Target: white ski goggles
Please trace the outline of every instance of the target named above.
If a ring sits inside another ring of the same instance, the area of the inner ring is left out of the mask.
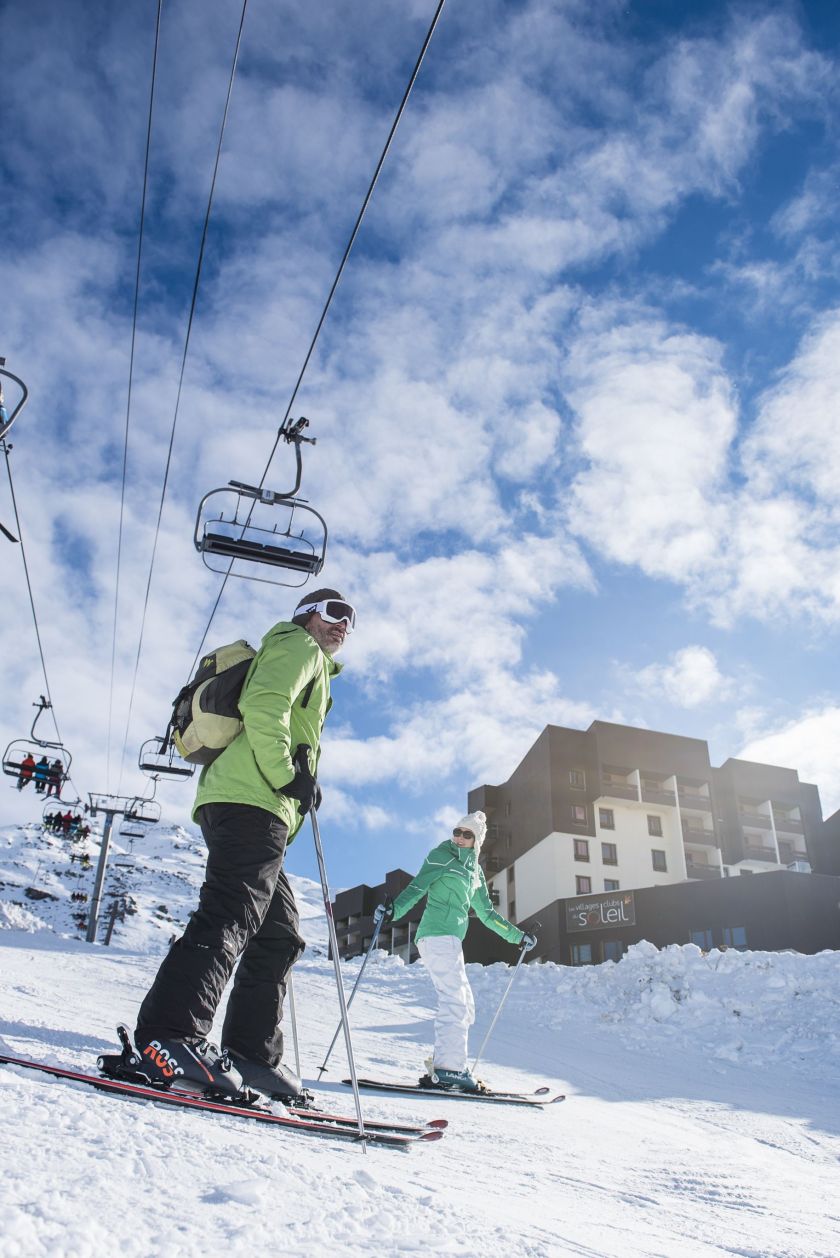
[[[295,615],[306,615],[316,611],[324,621],[335,624],[345,620],[348,634],[354,630],[356,621],[355,609],[349,603],[339,600],[329,599],[307,605],[299,606],[296,610]]]

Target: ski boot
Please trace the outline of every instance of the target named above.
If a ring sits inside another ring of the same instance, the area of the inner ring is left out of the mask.
[[[191,1043],[182,1040],[159,1037],[133,1048],[127,1028],[120,1026],[118,1032],[123,1050],[120,1055],[105,1055],[98,1059],[99,1067],[105,1075],[162,1088],[176,1087],[188,1091],[198,1091],[210,1097],[247,1103],[249,1097],[240,1074],[233,1066],[229,1057],[204,1040]]]
[[[224,1052],[242,1078],[246,1087],[254,1090],[268,1097],[300,1108],[310,1104],[313,1099],[312,1094],[302,1087],[301,1079],[289,1068],[280,1061],[274,1066],[247,1057],[236,1050],[225,1048]]]
[[[481,1081],[476,1079],[468,1068],[461,1071],[452,1070],[436,1066],[427,1077],[432,1086],[449,1090],[454,1090],[466,1092],[478,1092],[484,1090],[485,1086]],[[425,1080],[421,1080],[422,1085]],[[428,1082],[425,1086],[429,1086]]]

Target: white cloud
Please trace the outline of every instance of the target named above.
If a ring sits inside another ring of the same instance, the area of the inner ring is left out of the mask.
[[[607,308],[589,313],[571,349],[567,366],[568,396],[578,415],[577,435],[587,466],[575,479],[568,513],[572,530],[612,559],[639,565],[646,573],[685,583],[716,559],[723,526],[721,494],[725,481],[728,450],[736,431],[737,415],[733,391],[721,364],[720,347],[707,338],[676,330],[653,318],[621,319],[621,313]]]
[[[500,669],[469,684],[454,684],[447,697],[402,706],[392,720],[390,733],[369,737],[325,736],[324,765],[332,780],[352,789],[395,781],[410,790],[419,790],[435,780],[451,799],[453,779],[461,782],[462,790],[486,782],[505,781],[548,723],[583,728],[599,715],[591,705],[564,698],[558,678],[548,671]]]
[[[830,815],[840,807],[840,706],[831,703],[823,707],[811,709],[796,719],[780,727],[761,733],[756,730],[737,756],[742,759],[794,768],[798,771],[800,779],[819,786],[824,816]]]
[[[673,653],[666,664],[651,664],[641,669],[628,679],[634,689],[639,689],[652,698],[662,695],[667,701],[679,707],[692,708],[726,699],[734,690],[734,680],[721,672],[715,654],[707,648],[699,645],[690,645]]]

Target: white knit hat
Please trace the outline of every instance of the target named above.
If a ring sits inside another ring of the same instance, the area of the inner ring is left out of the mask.
[[[479,811],[463,816],[454,828],[467,829],[475,835],[475,843],[474,848],[477,859],[480,854],[480,850],[486,836],[486,817],[483,812]]]

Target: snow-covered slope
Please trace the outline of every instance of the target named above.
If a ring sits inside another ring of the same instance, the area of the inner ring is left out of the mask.
[[[369,1096],[366,1113],[450,1118],[446,1140],[405,1153],[315,1141],[220,1118],[126,1102],[5,1067],[0,1072],[0,1258],[162,1255],[345,1254],[570,1255],[675,1258],[734,1254],[759,1258],[838,1258],[840,1247],[840,956],[700,952],[691,945],[658,951],[643,943],[617,964],[576,970],[548,965],[523,967],[482,1064],[481,1074],[499,1086],[561,1085],[570,1099],[544,1113],[494,1108],[438,1098]],[[200,845],[186,832],[158,829],[133,847],[117,841],[105,908],[115,893],[137,908],[116,924],[111,947],[85,945],[73,915],[86,907],[70,895],[92,887],[93,869],[81,871],[67,844],[29,828],[0,828],[0,1042],[13,1052],[89,1069],[98,1053],[113,1047],[116,1021],[130,1022],[170,938],[193,907],[204,858]],[[428,1047],[433,990],[422,968],[380,955],[372,959],[352,1012],[357,1061],[363,1072],[413,1078]],[[296,882],[309,949],[294,973],[304,1074],[313,1079],[338,1017],[319,888],[300,878]],[[479,1012],[473,1042],[477,1046],[508,981],[507,967],[469,967]],[[339,1047],[320,1097],[351,1110],[351,1095],[337,1082],[345,1072]],[[347,987],[358,973],[359,961],[345,965]],[[27,887],[56,898],[32,900]]]

